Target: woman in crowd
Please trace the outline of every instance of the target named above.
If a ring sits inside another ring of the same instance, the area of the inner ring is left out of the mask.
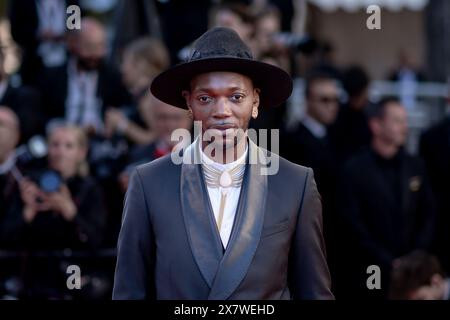
[[[169,55],[167,50],[163,43],[156,39],[152,38],[141,38],[131,43],[124,51],[121,68],[122,78],[126,86],[133,97],[134,104],[130,106],[124,106],[120,109],[110,109],[106,112],[105,127],[105,132],[107,137],[111,137],[115,134],[120,134],[126,137],[131,144],[143,145],[151,143],[154,139],[154,135],[150,124],[152,100],[149,88],[154,77],[162,71],[169,67]]]

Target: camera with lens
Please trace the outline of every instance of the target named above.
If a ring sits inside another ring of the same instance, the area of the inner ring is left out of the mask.
[[[43,171],[39,174],[38,175],[36,181],[38,184],[40,189],[45,192],[50,193],[52,193],[58,191],[63,183],[63,179],[59,173],[53,170],[48,169]]]
[[[29,140],[27,144],[20,146],[16,151],[16,163],[22,166],[30,166],[30,164],[43,159],[47,154],[48,148],[45,139],[40,136],[34,136]],[[63,182],[61,175],[56,170],[46,169],[40,171],[32,177],[42,191],[49,193],[55,192],[59,190]],[[18,180],[21,180],[23,176],[16,166],[15,175]]]

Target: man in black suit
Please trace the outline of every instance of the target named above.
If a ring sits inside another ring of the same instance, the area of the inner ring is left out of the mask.
[[[281,155],[292,162],[313,168],[318,187],[320,193],[324,199],[324,206],[327,207],[332,204],[334,196],[337,170],[336,160],[334,148],[330,142],[328,128],[335,122],[339,106],[339,93],[336,79],[327,73],[317,71],[308,76],[305,90],[306,104],[306,110],[304,115],[296,129],[285,137],[281,143],[282,147],[281,151]]]
[[[447,116],[444,120],[429,129],[422,135],[420,143],[420,153],[424,158],[432,187],[437,201],[438,211],[435,238],[434,236],[433,250],[440,260],[445,271],[450,274],[450,258],[448,253],[450,246],[450,234],[449,230],[450,226],[450,187],[449,183],[450,179],[450,117]]]
[[[103,119],[105,108],[112,106],[118,107],[129,102],[130,98],[121,81],[119,73],[110,65],[104,61],[107,53],[106,32],[103,26],[93,18],[84,18],[81,22],[81,29],[73,31],[71,35],[74,45],[72,55],[69,59],[68,63],[60,67],[48,68],[45,73],[40,83],[40,89],[43,94],[44,107],[48,118],[64,118],[67,122],[84,127],[97,134],[102,133],[104,124]]]
[[[190,110],[194,120],[201,122],[202,130],[193,143],[180,155],[176,152],[139,167],[134,171],[127,194],[119,240],[113,299],[332,299],[329,274],[325,256],[322,232],[321,204],[311,169],[296,165],[264,150],[247,138],[246,132],[250,118],[258,116],[258,107],[265,108],[281,105],[292,92],[292,81],[288,74],[274,66],[253,60],[252,53],[235,32],[227,28],[213,28],[198,39],[188,61],[162,73],[152,82],[151,91],[157,98],[171,105]]]
[[[348,293],[352,296],[385,297],[390,272],[394,259],[417,249],[429,249],[434,229],[435,214],[433,198],[423,163],[420,159],[409,155],[403,148],[407,137],[407,116],[405,108],[396,100],[387,98],[383,100],[371,110],[369,124],[373,136],[370,148],[361,151],[346,164],[342,177],[342,183],[339,189],[340,215],[343,223],[342,234],[346,235],[346,243],[341,244],[349,254],[344,262],[349,274],[348,288],[352,288],[356,291]],[[368,290],[366,283],[368,276],[367,267],[371,265],[377,265],[381,270],[381,290]]]

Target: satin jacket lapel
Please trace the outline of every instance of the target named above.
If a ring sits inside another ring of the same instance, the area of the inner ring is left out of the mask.
[[[267,186],[267,175],[262,175],[260,157],[265,157],[261,150],[249,139],[249,151],[256,161],[256,164],[247,164],[247,168],[245,174],[233,228],[230,240],[218,270],[209,295],[208,299],[220,300],[227,299],[237,288],[245,276],[253,258],[259,243],[263,225],[266,204]]]
[[[192,252],[198,266],[203,276],[209,287],[211,287],[221,260],[223,256],[223,249],[221,241],[214,229],[215,225],[214,218],[209,200],[208,193],[201,172],[201,165],[197,164],[199,159],[196,150],[196,143],[194,142],[185,152],[184,159],[190,157],[191,160],[195,159],[196,161],[189,165],[184,161],[182,165],[180,186],[181,202],[182,211]]]

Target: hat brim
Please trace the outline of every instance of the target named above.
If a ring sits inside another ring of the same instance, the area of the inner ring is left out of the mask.
[[[182,96],[182,91],[189,88],[190,81],[195,76],[204,73],[219,71],[225,71],[234,72],[245,75],[252,79],[254,87],[260,89],[260,108],[267,108],[279,106],[287,100],[291,94],[293,85],[292,80],[289,74],[280,68],[267,63],[242,58],[230,57],[211,58],[201,59],[180,64],[173,67],[163,72],[154,79],[151,85],[151,91],[154,96],[160,100],[166,103],[180,108],[187,109],[186,101]]]

